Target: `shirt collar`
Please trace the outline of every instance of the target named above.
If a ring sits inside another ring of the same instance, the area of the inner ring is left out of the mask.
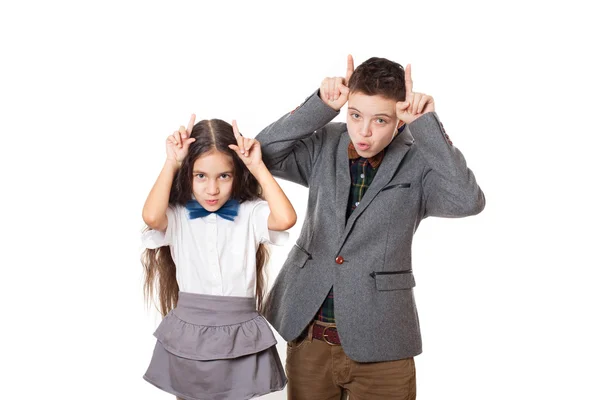
[[[373,168],[377,168],[381,163],[384,155],[384,150],[382,150],[382,151],[375,155],[367,159],[369,163]],[[357,152],[352,142],[350,142],[348,148],[348,158],[351,160],[355,160],[361,158],[361,157]]]

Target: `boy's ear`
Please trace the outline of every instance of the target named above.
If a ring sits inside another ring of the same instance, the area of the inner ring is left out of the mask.
[[[404,121],[399,120],[398,124],[397,125],[396,131],[394,132],[393,137],[395,137],[398,133],[398,131],[403,124],[404,126]]]

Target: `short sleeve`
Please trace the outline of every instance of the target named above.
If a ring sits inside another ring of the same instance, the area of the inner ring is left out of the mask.
[[[166,212],[168,221],[166,232],[151,229],[142,233],[142,243],[145,248],[150,249],[154,249],[172,244],[172,232],[176,230],[176,227],[179,223],[179,215],[178,210],[168,207]]]
[[[287,241],[289,237],[289,233],[286,231],[273,231],[268,229],[268,218],[270,214],[270,209],[266,201],[259,201],[253,208],[251,220],[254,227],[255,238],[258,243],[268,243],[276,245],[284,245]]]

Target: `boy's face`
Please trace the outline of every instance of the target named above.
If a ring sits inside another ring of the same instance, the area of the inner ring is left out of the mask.
[[[347,127],[350,138],[358,153],[362,157],[369,158],[377,154],[390,144],[402,122],[396,117],[396,101],[377,95],[369,95],[359,92],[352,92],[348,98],[348,104]]]

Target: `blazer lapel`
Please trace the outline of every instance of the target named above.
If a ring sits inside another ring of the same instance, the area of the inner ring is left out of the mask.
[[[371,184],[365,193],[359,205],[352,213],[345,224],[345,228],[341,236],[342,240],[340,246],[343,244],[355,221],[369,205],[376,196],[389,182],[393,177],[400,165],[404,157],[410,148],[414,140],[408,129],[404,129],[402,133],[395,138],[386,149],[385,155]],[[346,198],[343,207],[339,197],[336,202],[338,209],[343,208],[343,214],[345,216],[349,193],[350,181],[348,161],[346,156],[346,168],[345,172],[348,177],[347,183]],[[341,181],[338,180],[338,186]],[[347,155],[347,145],[346,147],[346,153]]]
[[[341,236],[344,231],[346,223],[346,213],[350,190],[351,183],[349,167],[348,148],[350,141],[349,135],[346,130],[341,136],[338,147],[336,157],[336,196],[335,200],[336,210],[336,221],[338,229],[338,235]]]

